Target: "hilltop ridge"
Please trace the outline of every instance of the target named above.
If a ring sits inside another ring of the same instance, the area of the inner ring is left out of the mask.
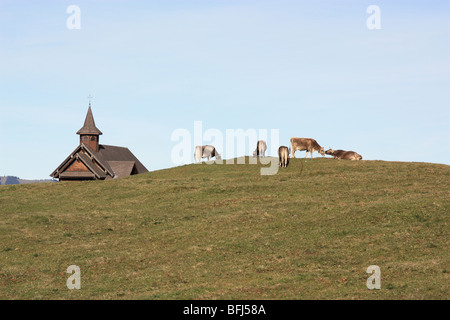
[[[326,158],[309,159],[291,159],[290,165],[272,176],[260,176],[260,165],[240,164],[194,164],[156,171],[116,180],[6,186],[0,188],[0,260],[7,262],[0,266],[1,299],[221,299],[448,299],[448,235],[450,176],[450,166],[434,164],[378,161],[342,161]],[[77,265],[82,269],[82,290],[68,290],[65,285],[68,275],[64,272],[69,265]],[[381,270],[381,290],[368,290],[366,268],[377,264]]]

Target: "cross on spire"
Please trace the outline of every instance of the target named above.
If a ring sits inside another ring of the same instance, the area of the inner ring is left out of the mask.
[[[87,98],[89,99],[89,107],[91,104],[91,100],[93,97],[90,93]]]

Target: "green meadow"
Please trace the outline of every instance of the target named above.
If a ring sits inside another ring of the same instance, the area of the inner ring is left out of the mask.
[[[289,166],[270,176],[260,175],[261,165],[192,164],[109,181],[70,182],[0,186],[0,299],[333,299],[449,299],[449,228],[450,166],[426,163],[371,161],[348,161],[325,158],[309,159],[292,159]],[[78,265],[81,271],[81,290],[68,290],[66,283],[69,275],[65,270],[71,265]],[[366,285],[369,265],[378,265],[381,271],[381,290],[369,290]]]

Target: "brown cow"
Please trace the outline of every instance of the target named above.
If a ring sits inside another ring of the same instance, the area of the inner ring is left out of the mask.
[[[294,137],[290,139],[290,140],[292,147],[292,155],[294,159],[295,157],[295,151],[298,150],[302,151],[306,150],[305,159],[309,151],[311,154],[311,159],[313,156],[313,152],[315,151],[319,152],[322,156],[325,156],[324,149],[324,148],[319,145],[316,140],[309,138],[296,138]]]
[[[362,160],[362,156],[359,154],[353,151],[337,150],[332,150],[331,148],[325,152],[325,154],[330,155],[331,155],[335,158],[333,159],[355,160]]]
[[[288,147],[284,146],[280,146],[278,150],[279,160],[279,165],[286,168],[289,164],[289,151]]]

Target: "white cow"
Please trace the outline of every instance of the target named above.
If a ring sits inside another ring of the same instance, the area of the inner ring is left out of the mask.
[[[253,153],[253,157],[265,157],[265,153],[267,149],[267,145],[265,141],[264,140],[260,140],[257,142],[257,146],[256,149]]]
[[[208,162],[212,157],[215,157],[217,161],[222,159],[220,154],[216,151],[215,147],[211,145],[206,145],[204,146],[196,146],[195,149],[194,158],[195,156],[195,162],[200,162],[202,158],[207,158]]]

